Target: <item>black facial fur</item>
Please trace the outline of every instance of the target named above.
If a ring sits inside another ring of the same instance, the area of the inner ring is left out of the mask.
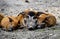
[[[31,11],[30,11],[28,15],[32,16],[31,17],[35,15],[35,12]]]
[[[29,3],[29,1],[27,0],[24,1],[27,3]]]

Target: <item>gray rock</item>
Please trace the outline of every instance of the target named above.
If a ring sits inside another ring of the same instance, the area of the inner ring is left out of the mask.
[[[24,29],[21,30],[21,29],[11,32],[7,32],[0,29],[0,39],[60,39],[60,0],[29,0],[30,3],[26,3],[25,0],[0,0],[0,12],[2,12],[6,15],[12,16],[10,15],[16,16],[21,12],[25,10],[26,9],[31,8],[38,11],[43,11],[44,13],[47,9],[48,11],[48,12],[54,15],[57,19],[57,25],[54,26],[54,27],[42,29],[38,29],[33,31],[31,31]]]

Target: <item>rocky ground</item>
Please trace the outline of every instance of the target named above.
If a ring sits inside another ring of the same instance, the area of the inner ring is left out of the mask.
[[[30,31],[26,29],[21,30],[21,29],[16,30],[12,32],[7,32],[0,29],[0,39],[60,39],[60,0],[29,0],[29,3],[26,3],[25,0],[0,0],[0,12],[1,12],[7,16],[7,15],[11,15],[16,16],[21,12],[28,8],[33,8],[34,10],[46,12],[46,11],[52,14],[56,17],[57,21],[57,23],[54,27],[42,29],[38,29],[33,31]]]

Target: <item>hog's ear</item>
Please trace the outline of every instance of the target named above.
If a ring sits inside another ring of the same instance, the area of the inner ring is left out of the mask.
[[[4,17],[4,16],[1,12],[0,15],[0,23],[1,21]]]
[[[10,22],[14,21],[12,19],[8,17],[9,18],[9,22]]]
[[[23,11],[21,12],[17,15],[18,17],[21,13],[23,16],[24,12]]]

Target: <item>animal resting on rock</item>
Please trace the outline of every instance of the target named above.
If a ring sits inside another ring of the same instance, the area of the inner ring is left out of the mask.
[[[42,28],[49,27],[56,25],[56,20],[55,16],[54,16],[50,13],[39,12],[34,10],[26,9],[25,11],[19,14],[18,15],[17,17],[11,16],[7,16],[5,17],[4,15],[0,14],[0,28],[1,26],[4,30],[8,31],[11,30],[15,30],[17,28],[25,28],[25,27],[30,30],[38,28]]]

